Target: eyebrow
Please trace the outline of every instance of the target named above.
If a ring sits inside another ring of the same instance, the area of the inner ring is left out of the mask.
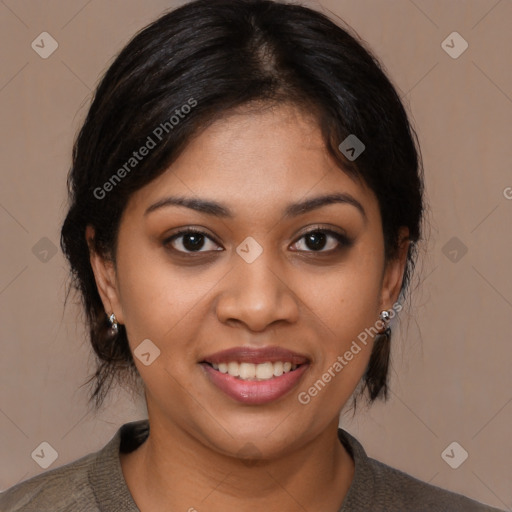
[[[191,198],[182,196],[170,196],[161,199],[147,208],[144,213],[145,216],[159,209],[171,206],[182,206],[206,214],[221,218],[234,218],[233,212],[226,206],[211,200]],[[323,195],[288,205],[285,209],[283,214],[283,218],[287,218],[299,216],[327,205],[340,203],[354,206],[361,214],[365,222],[367,221],[367,216],[364,208],[360,202],[351,195],[347,193],[336,193],[332,194]]]

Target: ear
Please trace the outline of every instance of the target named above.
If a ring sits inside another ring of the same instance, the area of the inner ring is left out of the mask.
[[[113,263],[100,255],[94,250],[94,238],[95,232],[93,226],[87,225],[85,234],[87,243],[89,248],[90,262],[93,270],[98,291],[102,301],[107,316],[114,312],[118,323],[124,323],[123,311],[121,306],[115,268]]]
[[[408,251],[411,241],[408,239],[409,229],[404,226],[400,228],[399,237],[399,250],[396,258],[388,262],[383,277],[381,295],[381,309],[391,309],[398,299],[403,280]]]

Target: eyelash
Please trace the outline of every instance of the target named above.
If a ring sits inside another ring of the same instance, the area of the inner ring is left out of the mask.
[[[339,244],[337,248],[324,251],[325,250],[316,251],[312,250],[304,251],[297,251],[299,252],[303,252],[315,254],[331,254],[352,246],[354,241],[342,234],[332,230],[318,227],[302,234],[294,243],[294,245],[301,240],[312,233],[322,233],[331,236],[337,240]],[[212,251],[189,251],[189,252],[177,250],[168,246],[175,240],[187,234],[197,234],[202,235],[217,244],[217,242],[207,233],[201,230],[194,228],[188,228],[174,234],[163,242],[164,247],[169,248],[175,252],[185,255],[199,254]]]

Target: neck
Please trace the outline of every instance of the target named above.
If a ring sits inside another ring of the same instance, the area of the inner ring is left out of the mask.
[[[169,426],[151,422],[150,434],[145,442],[136,450],[128,454],[121,454],[121,466],[129,489],[141,512],[153,512],[173,510],[223,512],[235,511],[246,512],[265,509],[304,512],[304,510],[338,512],[353,479],[354,462],[337,437],[337,420],[311,441],[283,457],[269,460],[242,460],[219,453],[206,446],[184,430],[174,426],[169,432]]]

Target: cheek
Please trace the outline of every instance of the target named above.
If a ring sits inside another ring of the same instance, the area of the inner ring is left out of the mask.
[[[374,260],[355,257],[338,271],[326,275],[321,279],[317,278],[313,280],[301,279],[304,292],[305,302],[318,316],[332,332],[342,340],[358,335],[360,331],[373,324],[378,320],[377,312],[379,301],[379,295],[380,269]]]
[[[160,251],[139,249],[133,246],[124,247],[123,257],[118,260],[119,275],[122,276],[121,287],[121,300],[127,333],[133,350],[143,339],[151,339],[162,351],[172,339],[174,349],[185,338],[184,329],[197,324],[190,321],[201,309],[201,305],[211,286],[210,280],[203,277],[195,270],[191,268],[185,270],[179,269],[171,264]]]
[[[352,257],[338,270],[321,279],[316,278],[314,282],[307,279],[302,284],[306,298],[305,304],[315,313],[310,315],[321,349],[317,351],[317,367],[310,384],[316,382],[320,379],[327,383],[329,390],[324,396],[327,402],[332,399],[334,404],[343,403],[349,396],[361,378],[367,366],[373,345],[375,330],[371,329],[378,320],[379,288],[381,269],[377,258],[354,253]]]

